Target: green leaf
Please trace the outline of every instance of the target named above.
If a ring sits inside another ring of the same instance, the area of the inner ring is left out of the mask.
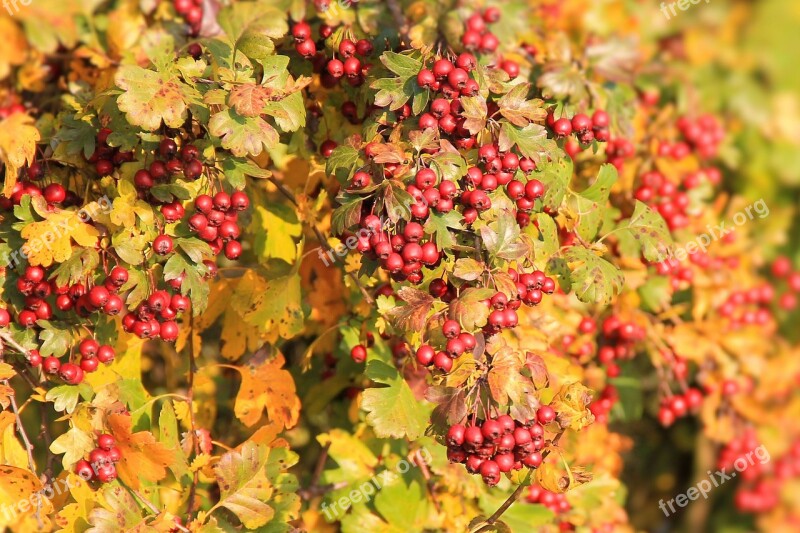
[[[542,199],[544,205],[554,211],[560,207],[564,199],[569,184],[573,174],[573,164],[571,158],[567,157],[555,158],[553,161],[545,163],[541,168],[541,172],[536,172],[535,177],[541,181],[546,189]]]
[[[361,408],[367,412],[367,421],[379,438],[406,438],[412,440],[418,439],[423,435],[428,422],[428,411],[417,400],[403,377],[394,366],[377,359],[373,359],[367,362],[365,373],[368,378],[376,382],[388,386],[368,389],[364,391],[361,404]]]
[[[236,2],[218,12],[217,20],[235,49],[241,50],[248,57],[259,61],[263,60],[274,53],[274,45],[271,39],[281,39],[288,31],[288,24],[286,18],[286,11],[262,2]]]
[[[559,159],[560,150],[554,140],[547,137],[547,131],[544,126],[537,124],[529,124],[521,129],[508,122],[503,121],[498,140],[498,146],[501,151],[508,151],[516,145],[522,155],[531,159],[539,166],[543,161]]]
[[[223,148],[230,150],[233,155],[240,157],[247,155],[258,156],[264,148],[271,149],[277,145],[280,139],[276,129],[260,117],[244,117],[238,114],[232,109],[227,109],[219,112],[212,116],[209,122],[209,133],[221,139]]]
[[[165,401],[160,412],[158,421],[159,435],[158,440],[166,446],[166,448],[174,450],[175,454],[174,460],[168,465],[178,480],[188,473],[188,466],[185,454],[184,454],[180,445],[180,430],[175,412],[171,401]]]
[[[665,260],[673,243],[671,235],[666,223],[659,213],[655,211],[645,204],[637,200],[633,214],[628,220],[621,222],[616,232],[623,239],[627,237],[631,245],[635,242],[645,259],[652,262],[656,262]]]
[[[529,248],[525,243],[520,240],[520,230],[519,225],[516,221],[510,214],[504,213],[495,221],[486,226],[480,228],[480,234],[486,248],[492,256],[508,260],[513,260],[521,258],[529,252]]]
[[[619,293],[624,283],[624,277],[618,269],[611,263],[585,248],[578,246],[574,246],[567,251],[564,257],[570,264],[572,272],[571,277],[573,288],[578,299],[586,303],[595,303],[603,305],[610,303],[614,295]]]
[[[163,202],[173,202],[176,198],[180,200],[188,200],[191,196],[191,192],[183,186],[177,183],[170,183],[168,184],[159,184],[150,188],[150,193],[159,200]]]
[[[336,177],[340,184],[344,184],[351,178],[355,171],[362,163],[359,152],[354,147],[346,145],[340,145],[335,148],[327,160],[326,165],[326,174],[331,175]]]
[[[298,91],[280,100],[272,102],[267,102],[264,108],[264,112],[268,115],[272,116],[279,128],[285,132],[296,131],[306,124],[306,113],[302,93]]]
[[[86,401],[92,397],[92,388],[86,383],[82,383],[76,386],[72,385],[63,385],[55,387],[49,390],[45,397],[46,401],[54,403],[54,410],[71,414],[77,406],[79,398],[83,397]]]
[[[579,221],[576,229],[581,238],[587,241],[594,239],[603,221],[604,210],[607,205],[610,190],[617,179],[617,170],[613,165],[604,164],[601,168],[597,178],[593,184],[575,197],[575,206],[579,217]]]
[[[204,259],[210,258],[214,256],[210,246],[207,242],[203,241],[196,237],[178,237],[174,239],[175,245],[179,248],[196,264],[202,263]]]
[[[391,71],[401,77],[408,78],[417,75],[422,68],[422,61],[405,54],[401,54],[390,51],[385,51],[380,58],[381,62]]]
[[[71,285],[78,282],[88,274],[95,271],[99,264],[99,255],[96,250],[88,248],[75,248],[71,257],[66,261],[58,265],[49,278],[54,279],[57,285],[61,287]]]
[[[374,81],[370,87],[377,90],[374,100],[375,106],[388,107],[392,112],[403,106],[409,99],[417,93],[415,79],[411,78],[382,78]]]
[[[269,171],[261,168],[248,159],[236,157],[227,157],[222,160],[221,164],[225,180],[233,187],[239,190],[244,189],[246,182],[246,177],[249,176],[257,178],[268,178],[273,174]]]
[[[64,355],[67,351],[72,342],[72,335],[68,327],[59,323],[42,320],[38,320],[37,325],[42,328],[39,335],[42,345],[40,352],[43,357],[53,356],[60,357]]]
[[[462,219],[461,214],[454,210],[444,214],[442,214],[432,211],[428,219],[425,224],[424,229],[427,234],[434,234],[437,248],[447,254],[452,253],[451,247],[457,242],[450,230],[454,229],[458,230],[463,229]]]
[[[166,281],[177,279],[185,272],[185,277],[181,286],[181,291],[184,296],[188,294],[191,300],[193,315],[197,316],[207,307],[210,290],[210,286],[202,277],[195,266],[189,264],[183,256],[179,254],[173,254],[167,261],[164,266],[163,274]]]
[[[560,244],[558,234],[558,228],[553,217],[545,213],[538,213],[533,217],[538,225],[530,224],[526,229],[527,234],[534,233],[533,244],[536,259],[547,259],[558,251]]]
[[[340,204],[333,213],[331,219],[331,232],[335,235],[341,235],[344,230],[358,224],[361,218],[361,208],[365,198],[351,195],[345,193],[336,199]]]
[[[411,216],[411,207],[416,201],[412,195],[406,191],[402,183],[396,180],[387,180],[383,181],[382,196],[385,211],[393,223],[397,223],[401,219],[410,220]]]

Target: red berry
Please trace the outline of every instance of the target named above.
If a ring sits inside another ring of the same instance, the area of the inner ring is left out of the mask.
[[[293,26],[292,30],[292,34],[296,41],[301,42],[306,40],[310,38],[311,34],[311,28],[309,24],[304,21],[300,21]]]
[[[553,131],[559,136],[563,137],[569,135],[572,131],[572,126],[570,120],[564,117],[556,120],[553,127]]]
[[[435,356],[435,350],[431,346],[427,345],[422,345],[417,351],[415,356],[418,363],[423,366],[428,366],[432,363]]]
[[[101,345],[97,351],[96,357],[98,361],[102,363],[107,364],[113,361],[115,357],[115,351],[111,346],[107,345]]]
[[[79,460],[75,465],[74,470],[75,474],[76,474],[86,481],[91,480],[94,474],[94,470],[89,462],[85,460]]]
[[[170,236],[162,234],[155,238],[153,242],[153,249],[156,254],[163,256],[168,254],[172,252],[173,248],[173,244],[172,239]]]
[[[350,354],[353,361],[359,364],[363,363],[367,357],[367,349],[362,345],[357,345],[352,348]]]
[[[447,434],[446,438],[446,442],[448,446],[460,446],[464,443],[466,429],[462,424],[457,424],[450,427]]]
[[[453,364],[453,360],[446,352],[440,351],[434,356],[433,363],[436,368],[446,373],[452,369]]]
[[[537,414],[537,419],[540,424],[545,425],[552,422],[556,419],[556,413],[554,409],[548,405],[543,405],[538,409]]]

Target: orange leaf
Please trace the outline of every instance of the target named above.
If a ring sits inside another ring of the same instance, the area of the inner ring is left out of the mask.
[[[170,464],[174,457],[174,452],[158,442],[152,433],[148,431],[132,433],[130,415],[113,414],[108,416],[107,421],[111,433],[115,438],[121,453],[121,459],[117,464],[117,469],[120,479],[133,488],[138,489],[140,484],[140,478],[153,482],[163,479],[166,475],[166,466]]]
[[[271,422],[287,429],[295,425],[299,417],[300,401],[297,396],[294,381],[290,373],[283,368],[285,361],[284,356],[275,349],[272,357],[268,357],[261,365],[254,361],[245,368],[234,367],[242,374],[242,383],[236,399],[234,409],[236,417],[249,427],[254,426],[261,418],[264,409],[266,411]],[[268,348],[255,353],[255,357],[266,355]]]

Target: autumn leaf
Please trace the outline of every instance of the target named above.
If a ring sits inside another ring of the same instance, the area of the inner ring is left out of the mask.
[[[244,117],[255,117],[261,115],[266,104],[272,96],[274,92],[271,88],[253,83],[248,83],[234,86],[231,90],[228,96],[228,104],[240,115]]]
[[[562,386],[550,404],[557,413],[557,421],[562,428],[569,428],[577,431],[585,427],[594,421],[594,415],[589,411],[588,406],[592,401],[593,397],[591,390],[579,382],[574,382],[568,385]]]
[[[157,441],[152,433],[148,431],[132,433],[132,418],[128,415],[112,414],[107,417],[108,430],[115,438],[121,453],[121,458],[116,467],[120,479],[133,488],[138,489],[142,480],[153,482],[163,479],[166,475],[166,466],[170,465],[174,458],[174,452]]]
[[[157,72],[133,65],[128,65],[120,68],[115,77],[116,85],[124,91],[118,98],[119,107],[126,115],[129,122],[148,131],[156,131],[163,123],[170,127],[180,127],[187,117],[189,101],[200,99],[196,90],[180,82],[173,72]]]
[[[242,381],[234,406],[234,412],[237,418],[246,426],[251,427],[260,421],[265,409],[270,423],[283,428],[291,428],[297,423],[300,409],[300,401],[296,394],[295,383],[290,373],[284,369],[285,361],[284,356],[274,348],[271,353],[260,354],[268,356],[264,362],[252,363],[244,367],[234,367],[241,373]]]
[[[395,307],[388,312],[392,321],[398,329],[403,330],[419,331],[423,329],[425,325],[427,316],[432,307],[433,297],[428,293],[412,287],[403,287],[398,291],[398,295],[407,305]]]
[[[209,132],[213,135],[222,139],[222,146],[235,155],[241,157],[247,155],[258,156],[264,148],[271,149],[279,142],[279,135],[275,128],[259,117],[246,117],[239,114],[233,108],[219,112],[212,116],[209,125]]]
[[[89,522],[93,527],[87,530],[86,533],[115,533],[123,531],[133,533],[168,533],[174,525],[173,521],[161,515],[155,518],[143,516],[140,506],[135,498],[124,487],[107,485],[100,491],[98,500],[101,506],[93,508],[89,517]]]
[[[0,121],[0,161],[6,165],[4,183],[2,192],[3,196],[10,197],[17,180],[17,176],[21,168],[35,159],[36,144],[40,139],[40,134],[34,123],[33,118],[24,113],[17,112]]]
[[[463,126],[472,134],[474,135],[482,131],[486,125],[487,107],[486,100],[480,96],[464,97],[460,99],[463,109],[461,115],[466,119]]]
[[[530,84],[526,83],[515,85],[515,86],[497,102],[501,114],[510,122],[514,125],[523,128],[531,122],[540,122],[544,120],[547,115],[547,111],[544,107],[544,102],[539,99],[527,100],[527,96],[530,90]]]
[[[476,288],[472,287],[462,291],[460,297],[452,301],[450,305],[449,314],[451,318],[459,322],[462,328],[467,331],[472,331],[485,325],[491,310],[482,301],[492,297],[495,291],[488,288]]]
[[[214,467],[214,475],[220,489],[220,500],[209,513],[210,515],[217,507],[224,507],[234,513],[248,530],[262,528],[275,517],[287,521],[297,516],[300,503],[299,498],[294,492],[298,488],[296,478],[284,471],[297,462],[297,455],[283,448],[273,448],[248,441],[242,447],[240,451],[231,451],[223,455]]]
[[[65,262],[72,254],[72,241],[81,246],[92,247],[96,245],[99,232],[95,227],[82,221],[75,211],[62,210],[51,213],[44,221],[30,223],[21,230],[21,237],[27,241],[23,250],[27,254],[29,263],[34,266],[39,265],[47,267],[56,262]]]
[[[65,469],[69,469],[95,448],[94,437],[78,427],[73,427],[62,434],[52,442],[49,449],[53,453],[57,455],[64,454],[62,464]]]
[[[0,465],[0,507],[14,510],[19,502],[26,501],[35,493],[42,489],[42,485],[40,481],[33,473],[26,469],[5,465]],[[0,516],[0,527],[4,527],[12,522],[9,521],[9,513],[2,513]],[[33,508],[29,511],[33,512]]]

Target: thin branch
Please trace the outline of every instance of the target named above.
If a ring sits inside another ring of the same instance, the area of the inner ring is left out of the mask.
[[[318,482],[324,470],[324,467],[328,457],[328,454],[331,443],[329,441],[322,449],[315,466],[308,488],[301,490],[299,494],[304,499],[310,499],[319,489]]]
[[[24,444],[27,454],[29,468],[32,474],[38,477],[32,452],[33,447],[22,422],[18,406],[16,400],[16,395],[14,389],[10,385],[8,380],[0,380],[3,385],[11,389],[11,393],[8,398],[15,418],[15,424],[18,432]],[[4,341],[0,343],[0,362],[4,362],[4,353],[5,343],[10,345],[22,353],[27,356],[28,351],[20,345],[5,331],[0,331],[0,337]],[[40,530],[43,526],[40,514],[41,506],[41,502],[38,502],[35,516]]]
[[[296,207],[300,206],[294,194],[282,183],[273,176],[267,179]],[[315,224],[307,223],[310,229],[314,232],[317,239],[320,243],[320,246],[325,249],[327,253],[335,253],[334,249],[329,245],[325,237]],[[374,299],[363,286],[355,275],[351,272],[346,272],[346,274],[360,290],[366,302],[370,305],[374,305]]]
[[[386,4],[390,11],[396,23],[403,42],[410,45],[409,27],[398,0],[387,0]]]
[[[192,313],[189,318],[190,325],[189,340],[189,370],[187,400],[190,422],[190,430],[195,456],[200,455],[200,450],[199,441],[196,431],[196,422],[193,408],[194,384],[194,377],[197,372],[196,362],[194,348],[194,318]],[[199,471],[194,471],[193,478],[188,499],[187,514],[191,520],[192,515],[197,486],[199,482]]]

